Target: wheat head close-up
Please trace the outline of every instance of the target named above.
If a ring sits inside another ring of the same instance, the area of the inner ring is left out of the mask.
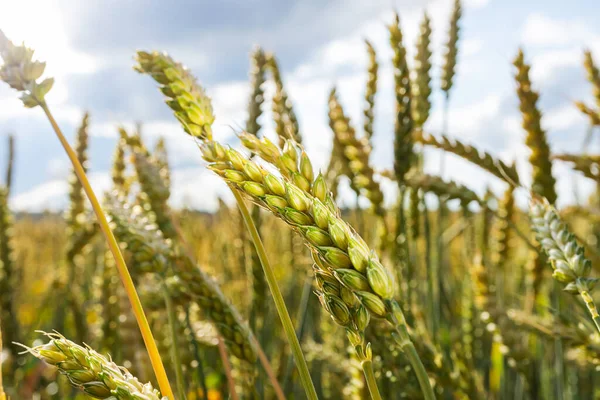
[[[148,1],[3,0],[0,9],[0,400],[216,400],[261,399],[600,400],[600,293],[595,289],[600,278],[600,25],[600,4],[595,1],[442,0]]]

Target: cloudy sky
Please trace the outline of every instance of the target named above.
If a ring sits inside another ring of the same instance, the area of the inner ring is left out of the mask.
[[[399,11],[409,53],[412,58],[419,21],[426,10],[433,24],[434,86],[438,87],[442,52],[447,32],[451,0],[303,0],[227,0],[217,1],[103,0],[69,1],[65,0],[5,1],[0,2],[0,28],[15,42],[25,41],[48,66],[46,71],[57,80],[48,100],[60,124],[71,139],[85,109],[91,113],[90,167],[93,184],[99,192],[109,187],[109,170],[116,137],[116,125],[142,122],[144,137],[151,142],[163,135],[167,140],[173,171],[173,205],[213,209],[218,195],[226,195],[225,186],[203,168],[197,147],[180,129],[151,80],[132,71],[134,50],[165,50],[189,67],[209,91],[217,116],[215,131],[218,138],[234,143],[234,129],[244,125],[248,88],[249,53],[256,44],[277,54],[288,91],[296,109],[309,153],[318,167],[327,164],[332,135],[327,124],[326,98],[331,86],[337,85],[341,99],[357,127],[361,124],[366,63],[365,37],[377,48],[380,65],[380,90],[376,99],[376,128],[373,161],[379,169],[392,166],[393,116],[393,84],[386,24],[392,21],[394,9]],[[450,106],[449,134],[508,160],[517,158],[521,172],[528,172],[511,62],[520,46],[524,48],[527,60],[533,64],[532,78],[541,95],[540,107],[554,152],[580,151],[588,123],[571,104],[576,99],[593,100],[582,66],[582,50],[590,47],[600,65],[600,7],[595,0],[560,1],[556,0],[464,0],[458,68]],[[67,201],[68,162],[40,109],[24,109],[13,91],[5,85],[0,86],[0,166],[5,166],[7,133],[16,134],[17,164],[11,203],[15,210],[62,209]],[[500,192],[503,184],[454,157],[448,157],[443,175],[468,185],[481,193],[488,184]],[[565,167],[557,167],[562,204],[574,201],[574,186],[581,195],[589,194],[592,187]],[[433,99],[434,110],[426,129],[435,134],[441,130],[442,95],[435,89]],[[439,153],[429,150],[426,171],[439,174]],[[273,134],[269,111],[264,114],[262,122],[268,135]],[[386,187],[389,202],[394,200],[393,184]],[[596,140],[592,150],[600,150],[600,140]]]

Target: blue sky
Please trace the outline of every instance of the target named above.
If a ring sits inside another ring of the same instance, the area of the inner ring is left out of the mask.
[[[196,145],[185,136],[170,113],[151,79],[131,71],[135,49],[165,50],[191,68],[213,99],[217,117],[215,129],[217,137],[233,143],[233,127],[244,126],[249,88],[247,76],[249,53],[255,44],[277,53],[290,96],[294,102],[308,150],[318,167],[326,164],[331,144],[326,105],[327,95],[333,84],[337,85],[342,100],[356,127],[361,126],[366,60],[363,38],[371,40],[377,49],[380,66],[380,90],[376,100],[376,128],[373,160],[378,169],[392,166],[393,116],[393,84],[386,24],[391,22],[394,9],[399,11],[409,53],[412,57],[418,26],[424,10],[430,14],[433,23],[434,87],[438,87],[442,50],[446,35],[451,1],[391,1],[331,0],[279,1],[275,0],[173,1],[145,0],[31,1],[24,0],[0,3],[0,28],[16,42],[25,41],[48,66],[46,71],[57,79],[48,100],[66,134],[72,138],[84,110],[91,113],[90,167],[93,184],[99,192],[109,187],[109,171],[118,123],[129,126],[142,121],[144,135],[150,143],[165,135],[173,169],[173,205],[212,209],[218,196],[227,196],[227,189],[203,167]],[[600,65],[600,6],[593,0],[568,1],[464,0],[458,70],[452,94],[449,135],[474,144],[506,160],[517,159],[521,171],[528,176],[527,156],[514,87],[511,61],[520,45],[524,48],[536,89],[541,93],[540,107],[554,152],[580,151],[587,122],[572,105],[573,100],[593,101],[582,65],[582,49],[590,47]],[[24,109],[13,91],[3,84],[0,88],[0,165],[5,165],[5,136],[12,131],[17,137],[17,165],[11,204],[15,210],[61,209],[67,202],[68,162],[40,109]],[[503,183],[454,157],[448,157],[443,175],[468,185],[481,193],[488,184],[500,192]],[[561,165],[556,170],[563,204],[572,202],[574,181],[583,195],[590,193],[591,185]],[[440,132],[442,97],[437,89],[433,97],[434,110],[426,129],[435,134]],[[439,173],[439,153],[428,150],[427,171]],[[268,102],[262,122],[267,135],[273,134]],[[394,185],[383,183],[388,201],[394,201]],[[343,197],[348,202],[352,197],[346,189]],[[591,151],[600,150],[600,139]]]

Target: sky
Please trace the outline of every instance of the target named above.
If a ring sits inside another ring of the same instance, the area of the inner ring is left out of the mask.
[[[249,89],[249,54],[257,44],[277,55],[285,84],[299,118],[301,132],[308,152],[317,168],[326,167],[333,138],[327,121],[327,99],[330,89],[336,84],[342,103],[360,133],[367,61],[364,39],[372,41],[380,64],[379,91],[376,98],[373,164],[378,169],[391,168],[394,116],[393,75],[387,25],[393,21],[393,12],[398,10],[411,63],[419,24],[424,12],[431,16],[433,31],[433,111],[425,129],[436,136],[441,132],[443,97],[438,87],[452,0],[328,0],[227,0],[217,1],[105,0],[69,1],[65,0],[15,1],[0,1],[0,28],[16,43],[24,42],[35,49],[37,59],[47,61],[47,76],[53,76],[56,82],[47,99],[63,131],[71,141],[84,112],[90,112],[90,178],[98,193],[110,188],[109,172],[119,124],[130,128],[140,121],[144,138],[152,145],[161,135],[167,141],[173,178],[171,205],[211,211],[216,207],[218,197],[230,199],[225,185],[204,167],[196,144],[180,129],[151,78],[133,72],[133,55],[138,49],[166,51],[189,67],[211,96],[217,118],[214,127],[216,139],[235,145],[235,130],[245,125]],[[531,79],[540,96],[539,106],[543,114],[543,124],[554,152],[580,152],[588,123],[572,104],[576,99],[593,103],[592,90],[587,82],[582,64],[584,48],[592,49],[600,65],[600,5],[594,0],[561,1],[557,0],[463,0],[457,73],[449,105],[449,136],[474,145],[506,161],[516,159],[526,184],[530,175],[511,62],[521,46],[532,68]],[[2,83],[0,87],[0,170],[6,163],[6,136],[11,133],[16,137],[16,165],[10,204],[15,211],[61,210],[66,206],[70,165],[40,108],[25,110],[14,91]],[[440,172],[440,152],[427,150],[425,171],[461,182],[481,194],[488,186],[498,194],[505,188],[497,179],[453,156],[446,156],[445,168]],[[559,204],[569,204],[592,193],[592,184],[562,164],[553,169],[558,179]],[[261,120],[266,136],[274,135],[269,100]],[[389,205],[395,201],[395,184],[381,181]],[[342,191],[342,204],[355,202],[346,183]],[[588,151],[600,151],[600,132],[596,132],[597,138]],[[273,90],[272,85],[266,85],[268,99]]]

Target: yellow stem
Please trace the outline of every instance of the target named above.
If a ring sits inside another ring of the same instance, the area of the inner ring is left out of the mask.
[[[2,371],[2,339],[1,322],[0,324],[0,400],[6,400],[6,396],[3,388]]]
[[[75,153],[65,138],[45,102],[41,102],[40,104],[53,128],[58,138],[72,163],[75,172],[89,200],[96,215],[98,222],[105,237],[109,248],[114,257],[117,268],[134,313],[152,365],[155,374],[158,382],[161,393],[169,399],[174,400],[173,393],[168,380],[167,375],[154,339],[133,282],[118,244],[110,228],[106,217],[81,165]]]

